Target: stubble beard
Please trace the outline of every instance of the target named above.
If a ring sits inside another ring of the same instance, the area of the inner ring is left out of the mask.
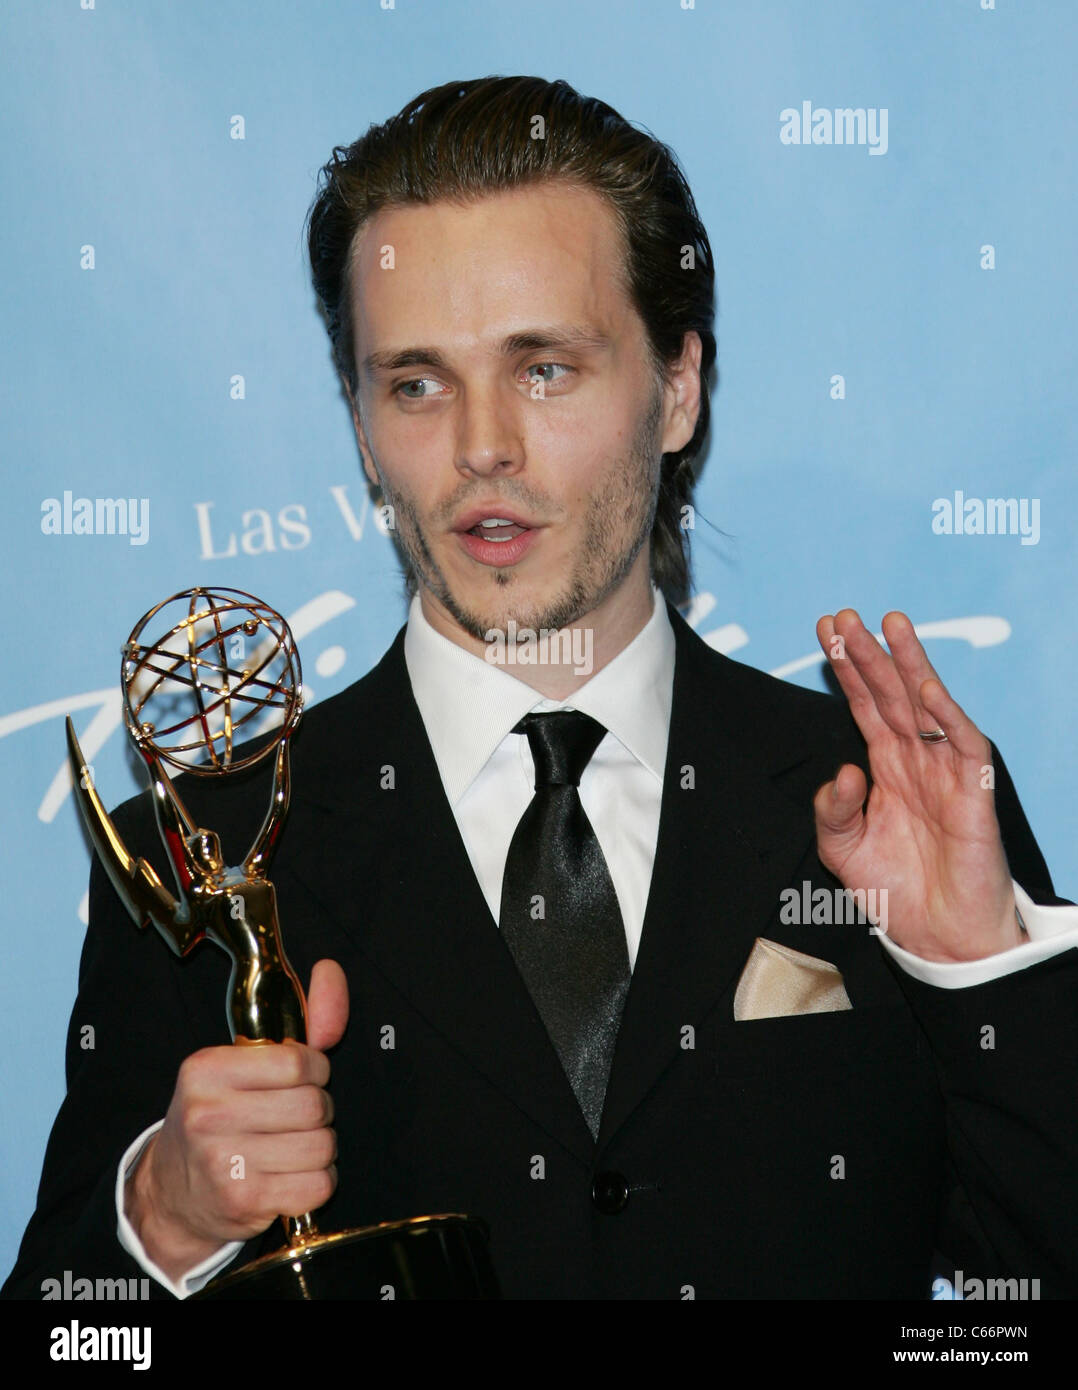
[[[596,609],[624,581],[642,547],[648,543],[654,523],[661,456],[656,453],[656,434],[662,410],[662,394],[658,384],[637,426],[630,451],[608,471],[602,488],[588,499],[583,532],[586,539],[575,558],[569,578],[558,595],[530,603],[514,599],[514,589],[520,581],[512,566],[501,569],[489,566],[490,586],[505,596],[490,599],[491,606],[480,611],[460,603],[431,553],[416,507],[408,494],[388,488],[382,470],[374,460],[385,502],[394,508],[395,536],[404,553],[405,564],[465,632],[476,640],[485,643],[491,630],[505,631],[511,618],[519,628],[560,629],[578,621]],[[517,486],[506,500],[519,496],[521,504],[542,515],[545,500]],[[459,500],[451,510],[459,511]]]

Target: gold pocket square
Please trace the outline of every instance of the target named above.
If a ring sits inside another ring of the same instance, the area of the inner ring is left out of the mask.
[[[833,964],[764,938],[757,938],[738,982],[734,1002],[734,1020],[739,1021],[848,1010],[852,1008],[840,971]]]

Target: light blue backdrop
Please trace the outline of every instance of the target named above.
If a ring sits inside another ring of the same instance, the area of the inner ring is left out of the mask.
[[[195,583],[241,586],[300,619],[297,629],[309,685],[321,697],[358,678],[386,648],[406,613],[392,546],[367,513],[356,448],[306,268],[300,227],[327,155],[431,85],[493,73],[563,77],[673,144],[692,184],[717,257],[721,377],[695,535],[698,629],[740,659],[814,686],[822,683],[813,626],[819,614],[854,604],[873,627],[895,606],[930,628],[929,653],[955,695],[1002,747],[1061,892],[1078,891],[1076,704],[1075,266],[1078,262],[1073,96],[1078,12],[1069,0],[981,1],[640,0],[531,7],[490,0],[241,0],[7,0],[0,11],[3,318],[0,358],[5,503],[0,512],[5,597],[0,739],[4,900],[0,1024],[0,1273],[9,1268],[31,1209],[47,1132],[63,1092],[63,1038],[75,991],[88,860],[63,765],[62,714],[74,709],[104,797],[114,804],[138,789],[115,719],[119,643],[145,608]],[[149,538],[42,534],[42,502],[77,496],[149,498]],[[933,501],[955,494],[1039,501],[1040,536],[933,534]],[[811,107],[887,110],[887,146],[782,143],[782,111]],[[259,507],[303,523],[257,555],[242,549],[243,515]]]

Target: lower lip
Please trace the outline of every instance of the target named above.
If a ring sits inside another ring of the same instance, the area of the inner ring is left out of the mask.
[[[497,542],[485,540],[469,532],[456,532],[458,538],[466,552],[474,559],[484,564],[499,567],[511,565],[519,561],[529,550],[539,533],[540,528],[530,528],[508,541]]]

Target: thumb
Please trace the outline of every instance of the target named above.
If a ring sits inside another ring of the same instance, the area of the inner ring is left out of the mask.
[[[312,972],[307,1002],[308,1026],[308,1045],[322,1052],[335,1045],[342,1038],[348,1020],[349,1006],[347,981],[343,968],[334,960],[324,959],[315,963]]]
[[[822,861],[829,866],[829,862],[840,861],[854,848],[864,832],[864,818],[862,809],[867,791],[867,783],[863,771],[853,763],[841,766],[835,779],[820,788],[814,799],[818,847]]]

